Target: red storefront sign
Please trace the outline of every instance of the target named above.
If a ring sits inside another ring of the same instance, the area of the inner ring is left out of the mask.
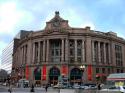
[[[68,67],[65,65],[63,65],[62,68],[62,75],[68,75]]]
[[[46,80],[46,66],[44,65],[42,69],[42,80]]]
[[[90,65],[88,65],[88,80],[90,80],[91,82],[92,78],[92,66]]]

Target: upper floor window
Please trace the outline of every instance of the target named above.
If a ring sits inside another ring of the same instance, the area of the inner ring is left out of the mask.
[[[122,54],[122,46],[118,45],[115,45],[115,50],[116,62],[117,67],[118,66],[122,66],[123,65]]]

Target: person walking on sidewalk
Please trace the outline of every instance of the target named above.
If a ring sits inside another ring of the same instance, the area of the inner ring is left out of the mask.
[[[32,84],[30,92],[35,92],[34,89],[34,85]]]
[[[12,92],[12,85],[10,83],[8,91],[10,93]]]
[[[46,84],[45,89],[47,93],[48,85],[49,84]]]

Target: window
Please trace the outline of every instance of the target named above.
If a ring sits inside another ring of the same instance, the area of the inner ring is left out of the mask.
[[[105,73],[105,68],[102,68],[102,73]]]
[[[80,56],[82,55],[81,49],[78,49],[77,51],[77,55]]]
[[[99,73],[99,68],[96,68],[96,73]]]
[[[116,61],[116,65],[119,66],[123,66],[122,53],[122,47],[118,45],[115,45],[115,51]]]
[[[78,62],[81,62],[81,57],[78,57],[77,61],[78,59]]]
[[[81,62],[82,56],[82,40],[77,40],[77,61],[80,62]]]
[[[54,62],[60,62],[61,60],[61,40],[51,40],[50,43],[51,41],[50,45],[51,43],[50,47],[51,49],[50,48],[51,52],[51,61]]]
[[[70,56],[74,56],[74,49],[70,49]]]
[[[70,57],[70,63],[74,63],[74,57]]]
[[[110,68],[108,68],[108,72],[110,75],[111,71]]]

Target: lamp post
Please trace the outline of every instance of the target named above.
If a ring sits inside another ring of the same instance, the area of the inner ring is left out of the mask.
[[[85,67],[85,65],[81,65],[80,68],[82,74],[81,81],[81,85],[83,82],[83,75]]]

